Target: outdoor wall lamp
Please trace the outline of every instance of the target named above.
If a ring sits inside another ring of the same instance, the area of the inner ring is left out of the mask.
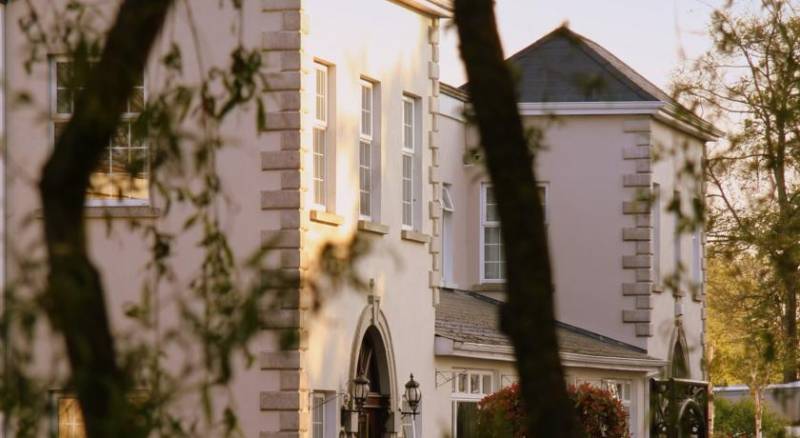
[[[408,405],[410,412],[403,412],[401,414],[414,416],[417,415],[417,410],[419,406],[422,396],[419,383],[414,378],[413,374],[411,374],[410,379],[405,385],[405,390],[404,397]]]
[[[353,380],[353,397],[356,407],[356,411],[362,412],[365,403],[369,392],[370,382],[362,373]]]

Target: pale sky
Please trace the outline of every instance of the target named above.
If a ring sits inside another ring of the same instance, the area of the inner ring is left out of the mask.
[[[681,50],[688,58],[695,58],[706,50],[711,44],[706,31],[713,5],[721,4],[720,0],[496,0],[498,23],[506,57],[525,47],[566,21],[572,30],[600,44],[658,86],[668,91],[670,74],[681,64]],[[441,79],[449,84],[458,86],[463,83],[465,77],[457,49],[457,36],[455,30],[446,25],[441,46]]]

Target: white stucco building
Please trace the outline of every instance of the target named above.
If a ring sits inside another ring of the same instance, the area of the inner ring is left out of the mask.
[[[345,287],[326,300],[320,312],[311,312],[307,289],[299,288],[292,299],[271,315],[274,322],[252,346],[259,359],[253,367],[239,366],[230,393],[243,431],[247,437],[335,437],[361,429],[362,436],[468,436],[457,427],[468,420],[474,401],[516,380],[511,348],[497,326],[497,312],[502,300],[504,270],[499,224],[493,214],[491,187],[480,165],[464,158],[478,138],[462,117],[468,98],[464,91],[439,82],[439,37],[450,8],[447,0],[267,0],[245,3],[243,34],[232,38],[226,27],[213,24],[241,16],[212,2],[195,3],[208,65],[223,63],[236,38],[264,50],[271,87],[266,115],[268,132],[259,136],[249,117],[222,127],[238,146],[221,151],[218,164],[221,181],[238,206],[225,214],[225,226],[236,254],[248,255],[265,239],[276,242],[276,264],[302,277],[312,275],[319,248],[329,241],[345,241],[357,233],[371,242],[373,254],[359,266],[370,293]],[[675,170],[686,156],[701,161],[704,145],[716,132],[699,119],[681,113],[670,98],[596,44],[566,30],[558,30],[513,57],[522,74],[520,108],[526,124],[543,128],[546,147],[538,161],[554,264],[562,357],[571,383],[586,381],[614,390],[629,410],[635,437],[648,436],[648,378],[672,375],[703,380],[703,290],[683,287],[668,291],[665,281],[678,263],[685,265],[695,283],[702,284],[702,234],[676,235],[673,215],[666,210],[666,194],[677,193],[689,203],[701,189],[694,179],[675,181]],[[13,109],[9,111],[8,160],[26,175],[9,175],[8,230],[16,236],[10,244],[21,249],[40,237],[38,229],[22,225],[41,206],[27,176],[41,168],[59,125],[69,119],[69,106],[59,104],[59,71],[70,62],[56,49],[28,75],[20,63],[8,64],[8,89],[27,90],[38,109]],[[102,272],[115,331],[125,332],[124,306],[138,299],[149,248],[140,235],[124,226],[129,217],[177,230],[190,212],[178,209],[164,216],[162,200],[148,188],[146,175],[121,199],[98,190],[86,210],[92,253]],[[414,422],[402,414],[404,385],[412,373],[421,386],[423,400]],[[179,238],[176,250],[184,256],[174,269],[178,284],[195,270],[195,241]],[[168,29],[179,44],[193,44],[184,9],[179,3]],[[360,416],[349,413],[355,378],[368,376],[370,392]],[[142,99],[158,88],[161,71],[153,64],[138,89]],[[25,50],[24,35],[9,28],[6,44],[10,52]],[[286,352],[278,340],[284,329],[298,332],[300,343]],[[578,74],[602,79],[601,86],[586,90],[573,81]],[[5,23],[16,23],[25,9],[12,1]],[[642,191],[661,194],[655,208],[641,200]],[[679,156],[655,160],[656,150],[681,150]],[[69,387],[53,392],[54,403],[69,399]],[[154,60],[169,51],[168,39],[156,46]],[[117,147],[146,154],[148,149],[131,143]],[[65,418],[52,419],[56,431]],[[170,314],[162,314],[166,330]]]

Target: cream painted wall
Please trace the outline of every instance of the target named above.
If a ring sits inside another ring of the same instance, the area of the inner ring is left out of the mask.
[[[705,145],[701,141],[678,131],[660,122],[653,122],[651,130],[654,146],[661,151],[662,158],[654,162],[654,170],[653,182],[660,184],[662,195],[662,278],[674,274],[676,269],[673,240],[675,235],[676,215],[666,211],[666,204],[673,199],[672,190],[680,191],[684,215],[693,215],[690,205],[692,197],[702,188],[697,186],[697,180],[693,181],[685,176],[679,177],[683,164],[688,161],[694,164],[698,173]],[[704,298],[693,294],[688,285],[692,275],[691,264],[693,255],[691,235],[684,232],[681,236],[681,258],[685,271],[681,274],[683,295],[675,298],[671,292],[667,290],[659,294],[654,294],[652,319],[656,336],[648,339],[648,350],[653,357],[669,360],[676,336],[676,303],[682,312],[680,319],[686,338],[692,379],[704,379],[706,375],[702,365],[705,323]]]
[[[540,154],[538,165],[539,179],[547,185],[547,211],[556,290],[557,315],[560,320],[645,349],[654,358],[669,360],[675,329],[675,300],[669,291],[651,294],[654,337],[637,337],[633,325],[622,321],[622,310],[635,309],[635,298],[623,296],[620,284],[634,281],[634,271],[622,268],[621,256],[635,254],[635,243],[622,241],[621,228],[634,226],[634,217],[622,213],[622,202],[636,199],[634,190],[622,186],[622,175],[630,172],[630,164],[622,159],[624,148],[630,144],[630,133],[624,132],[624,123],[633,116],[562,116],[552,120],[528,116],[525,123],[545,127],[545,150]],[[452,184],[457,207],[455,226],[455,287],[496,290],[479,283],[480,225],[479,189],[488,179],[479,165],[462,165],[462,158],[467,147],[473,147],[478,143],[463,131],[460,116],[463,105],[456,99],[445,95],[440,111],[444,114],[441,134],[446,137],[443,161],[450,164],[443,169],[443,180]],[[703,379],[702,362],[703,305],[688,292],[680,300],[683,315],[681,320],[687,339],[692,378]],[[651,142],[656,150],[686,150],[699,165],[703,149],[703,142],[662,123],[653,121],[650,125]],[[661,228],[661,271],[664,278],[674,272],[673,259],[674,216],[663,211]],[[661,184],[662,192],[671,195],[674,176],[685,153],[676,157],[663,153],[654,163],[653,181]],[[692,259],[691,235],[682,236],[682,259],[690,275],[689,263]],[[686,179],[679,184],[687,206],[694,189]],[[497,292],[487,292],[497,298],[503,297]]]
[[[9,242],[10,266],[14,264],[13,253],[28,256],[42,254],[39,218],[29,221],[40,208],[36,187],[38,172],[52,147],[52,139],[47,117],[51,93],[48,66],[43,63],[36,63],[30,76],[24,71],[22,61],[8,65],[8,83],[11,90],[29,92],[33,106],[10,108],[13,123],[8,126],[9,203],[15,207],[8,214],[8,226],[15,239]],[[280,148],[275,134],[257,135],[254,112],[251,108],[228,119],[222,130],[231,145],[219,154],[219,174],[232,202],[218,201],[223,226],[237,255],[243,260],[259,247],[261,230],[277,225],[278,213],[260,210],[260,191],[280,186],[280,182],[270,178],[261,169],[260,151]],[[149,281],[144,269],[149,256],[148,244],[139,231],[130,230],[126,220],[110,220],[111,229],[104,219],[90,219],[87,224],[91,256],[99,267],[106,290],[107,303],[114,332],[124,334],[130,327],[124,315],[126,305],[140,301],[141,288]],[[197,53],[201,53],[206,67],[227,64],[230,52],[237,42],[238,34],[229,26],[240,14],[226,7],[218,8],[218,2],[196,2],[192,4],[194,15],[202,29],[199,48],[194,47],[183,2],[177,2],[175,11],[167,21],[165,35],[173,35],[182,48],[186,79],[193,82],[199,75]],[[186,292],[188,279],[199,271],[200,253],[197,249],[198,236],[182,234],[180,228],[190,211],[177,205],[168,217],[157,219],[145,217],[138,218],[147,224],[157,220],[162,230],[180,235],[174,249],[176,282],[160,286],[156,295],[161,329],[168,330],[175,320],[173,295]],[[255,436],[274,419],[259,409],[259,392],[279,385],[276,377],[262,373],[256,366],[247,370],[242,365],[232,387],[233,398],[227,399],[227,394],[219,394],[220,408],[226,401],[235,406],[246,436]],[[262,43],[262,32],[272,24],[261,22],[261,2],[245,2],[242,42],[250,48]],[[164,70],[152,61],[145,75],[146,86],[152,93],[164,80]],[[21,32],[8,32],[9,53],[26,53],[26,43]],[[17,23],[26,11],[21,1],[8,6],[8,22]],[[43,334],[43,354],[59,356],[60,344],[52,341],[53,337]],[[274,348],[275,338],[267,333],[252,345],[255,352]],[[33,2],[42,12],[46,24],[50,20],[53,9],[50,1],[38,0]],[[160,59],[169,49],[170,41],[164,39],[156,45],[152,59]],[[167,363],[178,367],[181,354],[167,351]],[[279,59],[267,54],[268,69],[280,70]],[[107,18],[112,13],[113,2],[100,5]],[[155,195],[151,204],[156,210],[164,206],[162,201]],[[198,414],[190,402],[185,415],[192,417]],[[63,362],[43,358],[42,363],[48,365]],[[268,102],[268,110],[274,110],[275,100]]]
[[[416,95],[422,110],[421,143],[422,197],[418,201],[422,222],[418,230],[429,236],[434,232],[427,211],[432,192],[428,180],[428,167],[431,162],[428,138],[431,122],[428,112],[432,88],[427,68],[432,55],[428,35],[431,19],[395,3],[386,1],[358,2],[358,14],[354,13],[355,4],[346,5],[325,0],[308,0],[305,7],[311,12],[306,50],[309,56],[331,65],[335,76],[336,168],[335,213],[343,217],[344,223],[337,227],[310,221],[306,237],[310,251],[330,238],[349,238],[355,231],[358,218],[358,135],[361,99],[359,80],[364,77],[376,82],[380,93],[381,135],[379,139],[381,152],[380,221],[389,227],[389,233],[383,236],[360,233],[372,243],[371,256],[358,268],[364,278],[375,281],[375,293],[380,299],[380,307],[389,325],[396,364],[397,385],[392,391],[397,402],[411,372],[420,383],[424,394],[430,394],[435,385],[433,358],[434,295],[427,278],[433,262],[427,245],[401,239],[401,184],[402,98],[404,94]],[[347,289],[338,291],[336,297],[325,305],[319,314],[309,319],[308,377],[310,390],[343,392],[349,390],[350,370],[360,342],[356,334],[359,316],[368,304],[367,292]],[[424,436],[436,436],[436,427],[427,407],[421,418]],[[309,182],[311,166],[304,176]],[[343,29],[359,29],[350,33]]]

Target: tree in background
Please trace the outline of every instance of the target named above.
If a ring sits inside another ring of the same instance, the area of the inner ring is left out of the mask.
[[[798,377],[797,295],[800,283],[800,189],[798,177],[800,170],[800,55],[800,19],[797,0],[762,0],[758,8],[749,10],[753,2],[728,1],[726,6],[713,12],[710,31],[714,46],[678,76],[674,84],[676,93],[681,98],[692,103],[691,108],[701,108],[730,132],[727,144],[710,152],[705,166],[708,185],[709,240],[714,242],[716,255],[734,259],[743,254],[750,254],[754,261],[763,262],[768,268],[767,276],[773,280],[770,290],[776,302],[762,308],[764,318],[769,321],[772,339],[781,340],[780,357],[783,382],[795,381]],[[771,326],[777,317],[782,321],[779,329]]]
[[[496,196],[501,224],[506,263],[506,302],[501,311],[501,327],[513,343],[522,397],[526,404],[528,429],[533,437],[571,437],[581,435],[575,423],[573,405],[567,394],[564,373],[560,360],[555,328],[554,290],[543,208],[540,202],[534,170],[534,152],[528,145],[518,110],[517,93],[510,69],[505,60],[496,25],[493,0],[454,0],[455,22],[458,30],[461,56],[465,64],[469,86],[469,93],[485,156],[485,163]]]
[[[766,385],[779,379],[781,371],[781,362],[777,360],[782,344],[775,334],[780,333],[781,321],[779,316],[780,295],[775,293],[775,288],[780,287],[770,274],[767,264],[747,252],[734,257],[729,254],[717,254],[712,248],[707,267],[708,278],[707,289],[708,309],[707,332],[709,348],[714,350],[709,362],[709,372],[714,385],[746,384],[750,389],[753,400],[753,429],[760,438],[762,429],[763,391]],[[724,432],[724,426],[715,424],[715,430]]]

